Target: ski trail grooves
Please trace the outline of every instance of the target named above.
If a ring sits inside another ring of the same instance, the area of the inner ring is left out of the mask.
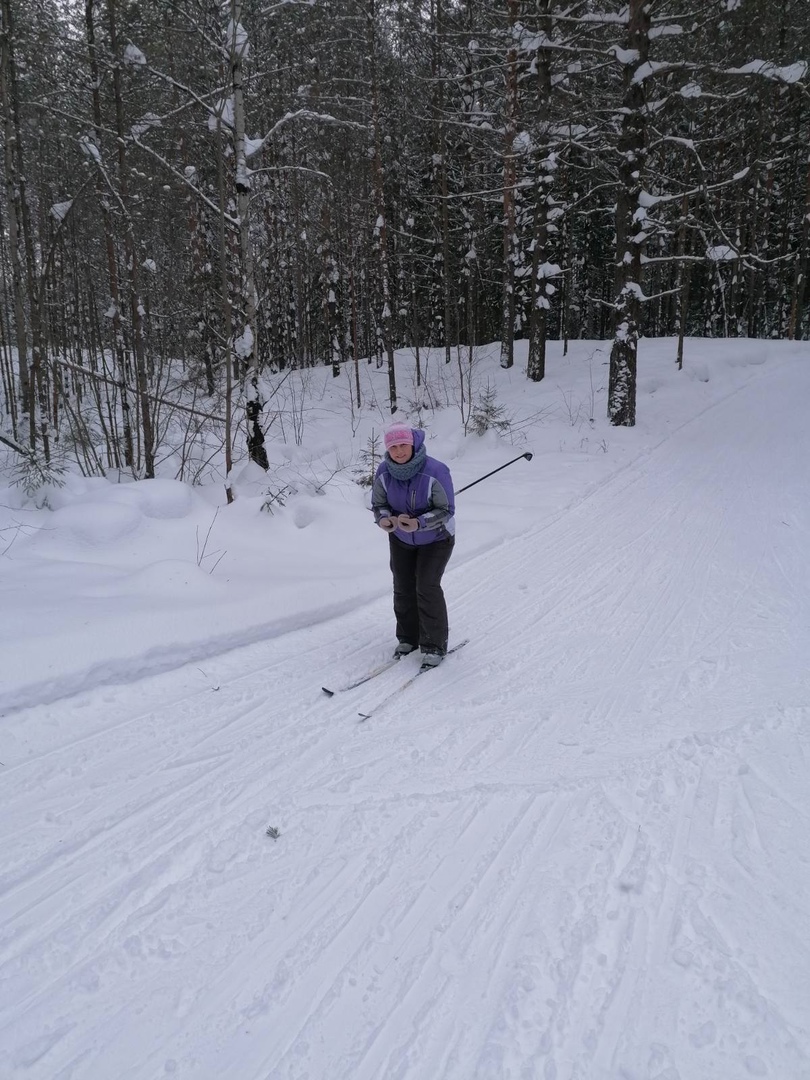
[[[807,779],[810,678],[802,651],[810,602],[806,570],[808,425],[788,399],[810,392],[810,371],[797,365],[720,404],[540,530],[452,568],[447,578],[454,634],[472,639],[457,660],[416,683],[374,723],[356,725],[361,692],[325,701],[319,684],[363,667],[380,653],[368,621],[388,627],[389,603],[219,659],[216,679],[178,672],[188,692],[165,694],[166,676],[144,683],[136,703],[105,690],[55,712],[31,710],[31,757],[6,770],[0,887],[0,1076],[17,1079],[228,1080],[604,1080],[647,1078],[810,1078],[810,949],[804,928],[810,904]],[[774,441],[785,473],[774,481]]]

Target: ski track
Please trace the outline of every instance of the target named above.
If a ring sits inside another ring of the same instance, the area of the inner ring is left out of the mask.
[[[454,621],[472,642],[360,726],[356,713],[386,700],[407,674],[407,660],[366,686],[326,701],[318,685],[340,682],[383,659],[371,623],[388,618],[388,603],[218,659],[204,683],[186,672],[167,696],[168,675],[145,681],[138,699],[110,687],[15,717],[5,783],[0,886],[0,1077],[16,1080],[157,1080],[584,1080],[737,1080],[749,1076],[810,1080],[809,821],[806,791],[810,685],[789,630],[808,614],[808,595],[796,588],[808,521],[804,488],[792,480],[774,507],[762,495],[773,487],[758,446],[774,435],[756,428],[757,387],[714,405],[738,418],[739,438],[714,452],[705,415],[533,534],[464,563],[447,579]],[[781,433],[799,460],[807,460],[810,438],[800,429]],[[776,398],[796,392],[797,371],[768,389]],[[783,687],[784,701],[763,698],[758,685]],[[747,488],[722,483],[744,468]]]

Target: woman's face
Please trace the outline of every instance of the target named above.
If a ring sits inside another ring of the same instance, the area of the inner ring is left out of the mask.
[[[409,443],[394,444],[389,448],[388,452],[392,460],[398,464],[405,464],[411,459],[413,452],[413,445]]]

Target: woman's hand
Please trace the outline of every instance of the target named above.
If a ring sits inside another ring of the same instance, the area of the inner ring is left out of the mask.
[[[418,520],[407,514],[400,514],[398,517],[397,522],[399,529],[407,533],[411,533],[417,531],[419,527]]]
[[[385,517],[381,517],[378,523],[380,528],[389,533],[393,532],[397,526],[397,521],[395,518]]]

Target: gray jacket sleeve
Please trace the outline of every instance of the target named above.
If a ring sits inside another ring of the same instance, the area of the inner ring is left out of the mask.
[[[435,529],[447,522],[453,515],[455,508],[451,506],[447,491],[442,484],[434,477],[431,484],[430,495],[430,509],[418,518],[420,529]]]
[[[384,478],[382,474],[378,473],[375,477],[372,488],[371,502],[372,510],[376,524],[384,517],[392,517],[396,516],[387,501],[387,492]]]

